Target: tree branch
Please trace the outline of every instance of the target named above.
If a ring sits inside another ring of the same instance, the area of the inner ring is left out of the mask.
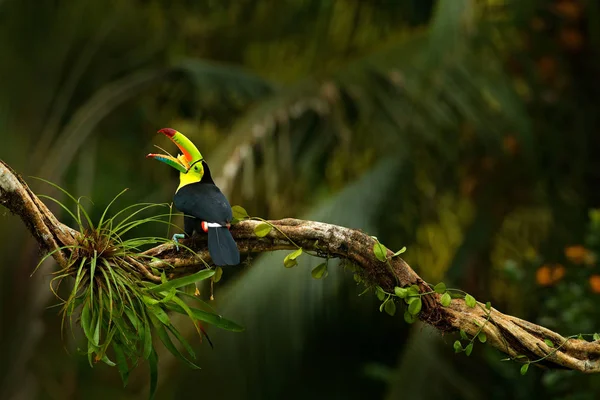
[[[524,355],[530,360],[545,358],[538,365],[550,368],[570,369],[588,373],[600,372],[600,341],[591,342],[566,338],[546,328],[500,312],[492,307],[488,323],[486,307],[468,307],[463,299],[453,299],[448,307],[441,306],[439,293],[431,293],[422,296],[422,310],[417,317],[444,333],[463,329],[470,336],[477,335],[482,325],[489,344],[513,358]],[[245,220],[233,226],[231,231],[241,253],[258,253],[279,250],[295,250],[297,245],[308,251],[326,257],[347,260],[359,267],[361,276],[367,284],[378,285],[388,292],[393,292],[396,286],[404,287],[417,284],[421,293],[430,293],[432,288],[400,257],[392,257],[393,253],[388,251],[389,264],[378,260],[372,250],[376,240],[361,231],[324,223],[294,219],[268,221],[274,228],[264,237],[257,237],[253,230],[261,221]],[[27,185],[8,165],[0,160],[0,203],[20,217],[43,250],[47,252],[76,243],[80,233],[59,222]],[[209,262],[206,239],[201,236],[181,241],[197,253],[177,252],[172,244],[160,245],[144,252],[135,263],[144,279],[156,280],[151,270],[164,269],[178,275],[187,274],[204,268],[202,261]],[[60,266],[65,267],[69,255],[67,249],[52,254]],[[552,348],[546,344],[547,339],[553,343]]]

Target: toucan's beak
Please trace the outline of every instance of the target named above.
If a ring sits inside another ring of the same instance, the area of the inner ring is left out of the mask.
[[[183,154],[177,157],[173,157],[169,155],[157,154],[148,154],[146,157],[155,159],[163,162],[178,170],[183,173],[186,173],[192,164],[203,159],[202,155],[193,143],[185,136],[181,133],[171,128],[163,128],[157,132],[163,134],[176,144]]]

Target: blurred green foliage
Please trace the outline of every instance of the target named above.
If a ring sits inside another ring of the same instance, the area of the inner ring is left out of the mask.
[[[158,128],[175,127],[197,143],[230,201],[264,217],[304,216],[366,230],[394,250],[407,245],[406,260],[431,282],[443,280],[508,313],[545,324],[565,335],[597,330],[598,268],[597,216],[588,212],[600,204],[596,101],[600,93],[600,7],[594,1],[572,0],[375,0],[67,1],[0,0],[0,130],[0,157],[25,176],[41,176],[93,201],[92,218],[97,220],[107,203],[125,187],[131,188],[116,207],[141,202],[169,202],[176,185],[176,174],[143,159],[155,144],[168,148],[168,141],[152,135]],[[198,395],[220,398],[338,397],[343,398],[509,398],[596,399],[599,377],[533,368],[522,378],[516,365],[499,362],[500,354],[477,347],[470,358],[453,356],[452,337],[440,337],[428,331],[378,312],[375,296],[360,296],[351,275],[330,265],[327,279],[314,280],[304,259],[292,270],[282,268],[279,253],[225,271],[215,290],[215,308],[247,327],[245,334],[214,333],[215,351],[197,343],[201,370],[193,372],[161,353],[159,398],[181,398]],[[0,350],[8,361],[0,366],[0,398],[139,398],[147,393],[146,371],[135,372],[124,390],[114,369],[90,365],[76,352],[83,333],[60,337],[60,324],[47,285],[53,266],[46,262],[37,276],[28,277],[41,256],[19,220],[3,211],[0,220]],[[56,194],[28,179],[37,193]]]

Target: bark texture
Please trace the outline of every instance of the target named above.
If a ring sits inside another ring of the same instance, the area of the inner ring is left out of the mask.
[[[443,332],[450,332],[463,329],[470,336],[476,335],[482,325],[487,337],[487,343],[511,357],[523,355],[532,360],[548,356],[537,365],[550,368],[570,369],[588,373],[600,372],[600,341],[591,342],[575,339],[568,339],[548,329],[516,317],[504,314],[492,307],[488,323],[485,306],[469,308],[462,299],[453,299],[450,305],[445,307],[440,304],[440,295],[434,293],[422,296],[423,306],[418,318]],[[256,237],[254,229],[261,221],[244,220],[232,227],[231,231],[241,253],[257,253],[288,249],[295,250],[297,245],[308,251],[315,252],[320,255],[348,260],[360,268],[360,273],[367,284],[378,285],[390,293],[397,286],[417,285],[422,293],[431,292],[430,286],[400,257],[392,258],[392,252],[388,252],[389,264],[378,260],[373,252],[375,240],[362,231],[319,222],[293,219],[267,221],[275,227],[264,237]],[[76,244],[80,233],[59,222],[39,198],[30,190],[25,182],[7,165],[0,160],[0,203],[21,218],[44,252],[53,251],[60,247]],[[164,244],[146,251],[136,260],[141,278],[155,281],[160,279],[151,271],[164,269],[174,275],[185,275],[205,268],[199,257],[210,263],[206,240],[202,236],[181,241],[198,255],[176,251],[174,245]],[[70,255],[64,250],[54,252],[53,257],[60,266],[64,266]],[[555,346],[549,347],[545,340],[550,340]]]

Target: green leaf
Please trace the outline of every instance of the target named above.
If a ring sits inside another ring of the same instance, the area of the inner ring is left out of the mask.
[[[197,273],[180,278],[174,279],[162,284],[153,286],[152,286],[146,290],[153,292],[169,291],[172,288],[177,288],[200,281],[207,279],[211,277],[215,274],[215,270],[202,270]]]
[[[407,289],[407,293],[409,297],[414,296],[419,296],[420,292],[418,286],[414,285],[412,285]]]
[[[382,244],[378,242],[376,242],[373,247],[373,251],[377,259],[382,262],[386,262],[387,260],[387,253],[388,249]]]
[[[143,302],[148,305],[155,305],[160,303],[160,301],[154,298],[149,296],[143,295],[142,298]]]
[[[101,311],[99,316],[98,316],[94,332],[93,337],[93,343],[95,346],[99,346],[100,335],[101,317]]]
[[[117,365],[112,361],[110,360],[106,354],[104,354],[100,360],[109,366],[113,367]]]
[[[397,294],[395,295],[402,299],[406,298],[408,294],[408,290],[406,288],[396,287],[394,289],[394,293]]]
[[[520,374],[522,375],[525,375],[527,372],[530,364],[528,363],[527,363],[523,365],[522,366],[520,370]]]
[[[200,367],[195,364],[184,356],[176,347],[171,340],[167,331],[163,325],[157,321],[153,321],[155,330],[159,338],[167,350],[180,360],[193,369],[200,369]]]
[[[159,297],[161,295],[165,296],[158,302],[167,302],[171,301],[176,295],[177,291],[177,289],[173,287],[168,291],[164,291],[159,293]]]
[[[600,340],[600,334],[598,333],[594,333],[593,336],[593,340],[596,341]]]
[[[466,355],[469,356],[470,356],[471,353],[473,349],[473,343],[470,343],[466,346],[465,351]]]
[[[192,347],[191,346],[185,339],[177,329],[172,325],[168,326],[167,327],[167,328],[175,337],[182,345],[186,350],[190,356],[195,360],[196,356]]]
[[[450,305],[451,303],[451,295],[447,292],[441,296],[440,302],[442,306],[446,307]]]
[[[376,286],[376,294],[377,298],[382,302],[385,297],[385,293],[381,287],[380,286]]]
[[[217,314],[215,314],[202,310],[193,307],[189,307],[194,319],[202,321],[213,325],[219,328],[230,331],[237,332],[242,332],[245,328],[232,321],[228,320]],[[186,314],[186,311],[178,305],[171,303],[166,304],[167,308],[173,311],[177,312],[181,314]]]
[[[396,252],[392,255],[392,258],[399,256],[399,255],[404,253],[406,251],[406,247],[402,247],[401,249]]]
[[[150,400],[153,400],[155,396],[157,388],[158,376],[158,355],[153,347],[148,359],[149,363],[150,379],[150,392],[149,396]]]
[[[462,339],[467,340],[468,340],[468,337],[466,333],[462,328],[460,331],[460,335]]]
[[[256,225],[255,229],[254,227],[254,232],[257,237],[265,237],[272,230],[272,226],[269,224],[265,222],[261,222],[260,224]]]
[[[422,301],[420,297],[418,297],[409,305],[408,309],[409,313],[416,316],[421,311],[422,305]]]
[[[115,355],[117,363],[116,364],[120,375],[123,382],[123,387],[127,386],[130,370],[124,353],[122,348],[118,344],[113,341],[112,345]]]
[[[90,313],[89,301],[86,301],[83,307],[81,314],[80,321],[85,335],[87,339],[92,344],[94,340],[92,330],[93,329],[91,325],[92,323]]]
[[[462,345],[460,341],[458,340],[456,340],[453,345],[453,347],[455,351],[455,354],[463,350]]]
[[[446,285],[442,282],[441,282],[434,286],[434,291],[439,294],[444,294],[446,291]]]
[[[213,281],[214,283],[218,283],[221,279],[223,273],[223,269],[220,267],[216,267],[215,269],[215,273],[213,277]]]
[[[143,355],[144,359],[149,359],[150,356],[153,349],[152,343],[152,339],[150,323],[147,317],[144,312],[143,335],[143,339],[144,343],[143,348]]]
[[[478,334],[478,338],[481,343],[485,343],[487,340],[487,335],[483,332],[481,332]]]
[[[554,343],[550,340],[548,339],[544,339],[545,344],[549,347],[553,348],[554,347]]]
[[[327,276],[328,272],[327,269],[327,265],[326,263],[322,263],[318,265],[312,270],[311,274],[314,279],[321,279]]]
[[[409,324],[411,324],[415,322],[416,321],[416,317],[408,312],[408,310],[404,312],[404,320]]]
[[[249,216],[246,210],[242,207],[238,205],[236,205],[232,207],[232,212],[233,218],[235,218],[239,220],[241,220],[249,217]]]
[[[488,303],[487,301],[485,307],[488,311],[491,310],[491,302],[488,301]]]
[[[467,294],[464,299],[467,306],[473,308],[476,306],[476,301],[474,297],[469,294]]]
[[[385,309],[386,313],[390,315],[390,316],[394,316],[396,311],[396,306],[394,301],[390,299],[385,304]]]
[[[167,313],[159,306],[148,306],[148,310],[150,313],[150,317],[151,319],[155,318],[163,324],[169,326],[167,325],[172,325],[169,317]],[[166,303],[169,304],[171,303]]]
[[[298,248],[298,249],[288,254],[284,259],[284,267],[289,268],[293,267],[298,264],[297,263],[296,259],[301,255],[303,251],[302,248]]]

